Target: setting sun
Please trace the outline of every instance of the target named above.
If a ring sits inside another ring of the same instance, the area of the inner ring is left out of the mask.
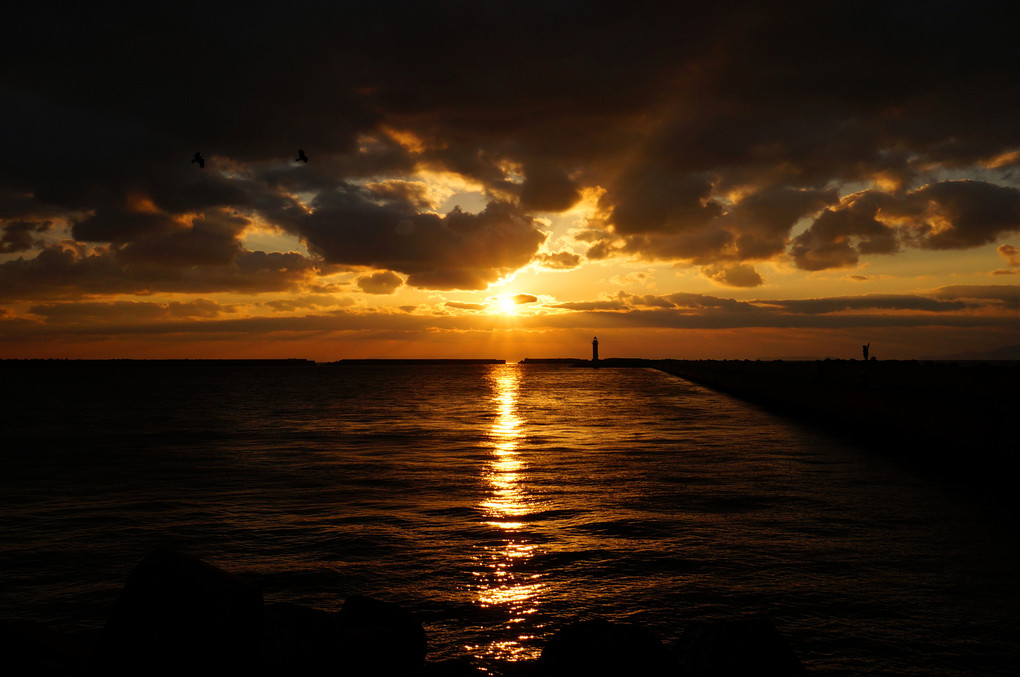
[[[518,306],[517,302],[513,296],[501,296],[496,298],[496,309],[498,313],[505,315],[516,315],[518,311]]]

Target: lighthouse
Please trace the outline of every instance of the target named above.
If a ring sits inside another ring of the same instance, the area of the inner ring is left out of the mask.
[[[592,343],[592,362],[596,362],[599,360],[598,351],[598,341],[597,337],[594,337]]]

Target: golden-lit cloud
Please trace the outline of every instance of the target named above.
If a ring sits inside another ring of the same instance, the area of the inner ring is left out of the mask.
[[[554,270],[567,270],[578,267],[582,258],[578,255],[568,251],[560,251],[553,253],[540,253],[535,256],[535,261],[539,263],[542,267]]]
[[[986,168],[995,169],[1012,166],[1020,164],[1020,150],[1010,150],[1001,153],[992,158],[985,163]]]

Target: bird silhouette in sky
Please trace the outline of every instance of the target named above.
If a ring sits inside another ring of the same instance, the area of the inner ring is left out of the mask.
[[[306,163],[308,162],[308,158],[305,153],[304,149],[298,149],[298,156],[295,161],[298,161]]]
[[[196,152],[192,158],[191,163],[198,163],[200,168],[204,168],[205,165],[205,161],[203,157],[200,152]]]

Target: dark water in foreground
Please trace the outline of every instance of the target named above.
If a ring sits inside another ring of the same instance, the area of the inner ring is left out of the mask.
[[[537,656],[546,637],[573,618],[595,615],[645,624],[669,641],[690,621],[767,611],[809,668],[820,675],[1013,675],[1020,664],[1016,533],[1008,518],[965,493],[863,453],[861,449],[666,374],[648,369],[593,370],[541,365],[169,368],[136,364],[116,367],[4,368],[0,488],[0,617],[40,620],[68,632],[100,629],[130,569],[156,544],[186,550],[261,586],[268,601],[286,600],[336,610],[348,594],[362,593],[397,602],[416,613],[428,630],[431,659],[472,654],[498,673],[500,662]]]

